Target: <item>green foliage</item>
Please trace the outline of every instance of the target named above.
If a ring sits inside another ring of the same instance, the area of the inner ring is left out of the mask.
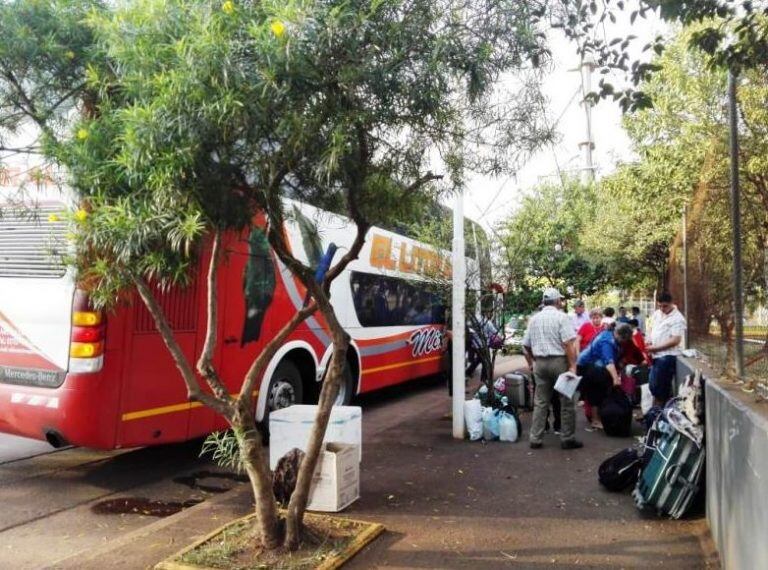
[[[608,284],[607,269],[602,259],[588,251],[582,242],[582,234],[590,227],[602,226],[604,222],[595,215],[598,209],[594,187],[581,184],[573,179],[565,179],[562,185],[546,184],[536,187],[523,199],[519,209],[503,222],[499,230],[501,249],[498,255],[507,283],[509,310],[525,313],[533,310],[541,302],[541,290],[545,287],[556,287],[567,297],[589,295],[600,290]]]
[[[650,14],[672,26],[687,27],[692,30],[685,38],[685,47],[706,55],[707,70],[762,70],[768,63],[768,25],[765,3],[748,0],[689,0],[684,2],[672,0],[638,0],[634,3],[623,0],[602,0],[599,11],[595,2],[563,2],[561,8],[554,13],[555,26],[563,29],[567,37],[575,42],[581,54],[591,54],[600,69],[602,77],[593,98],[608,98],[618,101],[624,111],[639,111],[653,107],[657,103],[652,93],[645,89],[652,78],[662,68],[653,58],[662,54],[668,45],[664,35],[658,35],[650,41],[612,25],[629,15],[630,26],[639,18],[646,19]],[[641,49],[639,41],[647,42]]]
[[[244,470],[244,466],[241,455],[239,442],[242,438],[237,436],[235,430],[228,430],[214,432],[207,436],[203,443],[200,453],[200,457],[210,455],[212,460],[219,466],[241,474]]]
[[[639,157],[638,162],[620,167],[614,174],[602,180],[598,188],[598,201],[605,214],[623,222],[586,233],[585,243],[615,266],[626,268],[625,279],[613,279],[614,284],[624,289],[672,287],[680,293],[681,269],[680,233],[683,208],[688,205],[689,277],[689,316],[691,327],[707,331],[710,318],[727,319],[731,313],[732,253],[729,195],[729,143],[725,72],[712,66],[706,53],[690,48],[691,38],[711,24],[705,23],[682,30],[656,61],[660,70],[641,87],[654,99],[654,106],[625,118],[625,125]],[[745,127],[740,134],[742,173],[745,289],[752,303],[765,296],[764,261],[761,251],[765,249],[768,224],[768,194],[766,162],[765,106],[768,101],[768,80],[762,70],[747,71],[739,89],[741,114]]]
[[[443,189],[429,170],[435,150],[446,158],[447,181],[461,182],[467,168],[494,174],[514,167],[515,158],[541,143],[549,135],[530,109],[541,108],[534,68],[547,58],[544,38],[534,26],[528,3],[496,0],[477,5],[456,0],[404,2],[400,0],[230,1],[141,0],[112,4],[52,0],[18,1],[0,5],[4,30],[0,44],[0,133],[9,134],[30,119],[39,124],[45,155],[65,168],[67,181],[91,216],[77,231],[81,278],[93,285],[97,302],[111,304],[136,274],[170,283],[185,279],[203,236],[215,229],[239,229],[249,224],[255,211],[263,208],[274,226],[285,218],[280,197],[286,195],[346,213],[357,222],[380,224],[420,219]],[[508,90],[496,81],[505,72],[519,73],[521,80]],[[21,78],[17,86],[6,78]]]

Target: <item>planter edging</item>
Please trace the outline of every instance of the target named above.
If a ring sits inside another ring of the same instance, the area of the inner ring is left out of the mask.
[[[309,512],[304,515],[313,518],[331,518],[348,522],[362,526],[362,528],[341,552],[323,561],[315,570],[337,570],[385,531],[385,527],[381,524],[342,517],[338,518]],[[218,570],[207,566],[192,565],[176,561],[186,554],[212,539],[234,524],[254,518],[256,514],[251,514],[232,520],[209,533],[160,562],[154,566],[154,570]]]

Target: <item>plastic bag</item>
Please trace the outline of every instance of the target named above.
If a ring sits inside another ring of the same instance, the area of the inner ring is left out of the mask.
[[[506,412],[501,412],[499,419],[499,439],[502,441],[515,442],[519,438],[518,423],[514,415]]]
[[[476,441],[482,438],[483,434],[483,427],[482,406],[479,399],[473,399],[464,402],[464,414],[465,424],[469,437],[470,441]]]
[[[483,438],[487,441],[495,440],[499,438],[499,411],[489,407],[484,407],[482,410],[482,428]]]
[[[650,390],[650,386],[647,384],[643,384],[641,387],[641,411],[645,416],[653,406],[653,396]]]

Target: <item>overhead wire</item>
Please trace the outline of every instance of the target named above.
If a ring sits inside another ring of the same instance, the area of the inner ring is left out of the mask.
[[[547,111],[542,101],[539,101],[546,126],[549,131],[554,132],[570,107],[578,95],[582,90],[582,86],[578,86],[551,126],[546,125]],[[510,180],[516,178],[516,173],[511,176],[506,178],[500,186],[489,203],[482,211],[477,220],[478,222],[482,221],[496,204],[496,202]],[[555,151],[554,143],[550,139],[549,144],[552,150],[558,174],[562,184],[564,183],[562,175]],[[535,154],[533,154],[517,169],[521,170],[534,158]],[[517,198],[512,198],[501,205],[505,207]],[[471,199],[474,206],[479,210],[481,209],[475,200]]]

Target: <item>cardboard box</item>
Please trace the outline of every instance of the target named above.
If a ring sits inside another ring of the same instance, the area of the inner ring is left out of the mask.
[[[325,444],[325,448],[319,458],[311,484],[307,509],[312,511],[337,512],[342,510],[360,497],[358,450],[359,446],[355,444],[330,442]]]
[[[271,471],[275,469],[280,458],[295,447],[305,452],[318,410],[317,405],[295,405],[271,412],[269,418],[270,442],[269,450]],[[357,406],[333,406],[323,442],[341,442],[353,444],[358,444],[358,461],[361,461],[362,437],[362,415],[361,408]]]

